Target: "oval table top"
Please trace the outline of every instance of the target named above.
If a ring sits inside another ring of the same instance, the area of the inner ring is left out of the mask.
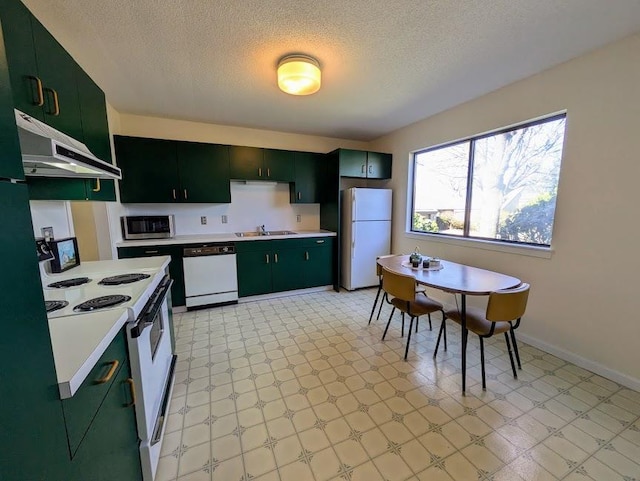
[[[443,260],[440,261],[443,267],[439,270],[416,269],[402,265],[409,263],[409,255],[400,255],[380,258],[377,262],[383,267],[396,272],[413,276],[419,284],[450,292],[471,295],[488,295],[492,292],[499,290],[512,288],[521,284],[520,279],[506,275],[483,269]]]

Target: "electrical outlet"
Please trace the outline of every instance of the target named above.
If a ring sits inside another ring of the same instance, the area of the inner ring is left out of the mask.
[[[201,225],[206,225],[207,223],[207,218],[206,216],[202,216],[200,217]]]
[[[296,222],[299,223],[301,222],[301,215],[296,215]]]
[[[223,215],[222,214],[221,219],[222,224],[226,224],[228,222],[227,215]]]

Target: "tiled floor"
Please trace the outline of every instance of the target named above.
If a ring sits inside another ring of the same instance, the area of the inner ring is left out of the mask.
[[[430,331],[425,318],[412,342],[408,363],[401,360],[404,344],[399,332],[400,318],[397,314],[385,342],[380,342],[384,320],[366,325],[375,290],[364,290],[350,293],[327,291],[175,315],[179,366],[157,481],[324,480],[517,480],[627,481],[640,479],[640,394],[520,342],[522,365],[518,381],[513,378],[502,336],[486,343],[488,386],[484,393],[481,388],[477,337],[470,335],[467,396],[461,396],[459,362],[459,331],[453,322],[448,323],[449,350],[432,357],[440,316]]]

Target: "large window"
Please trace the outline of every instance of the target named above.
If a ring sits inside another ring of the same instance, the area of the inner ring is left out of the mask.
[[[506,242],[547,246],[551,244],[557,189],[563,146],[566,115],[562,114],[515,127],[414,153],[412,231],[433,233]]]

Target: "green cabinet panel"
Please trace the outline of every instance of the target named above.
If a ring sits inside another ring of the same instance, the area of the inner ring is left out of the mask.
[[[87,200],[86,187],[86,179],[59,178],[31,177],[27,176],[27,184],[29,188],[29,196],[31,200]]]
[[[117,247],[119,259],[139,257],[162,256],[167,255],[171,257],[171,262],[169,265],[169,273],[174,282],[171,289],[172,302],[173,306],[184,306],[186,302],[185,299],[184,274],[182,259],[183,246],[179,245],[159,245],[155,246],[123,247]]]
[[[24,179],[24,174],[15,120],[9,73],[2,40],[2,31],[0,27],[0,152],[1,156],[0,165],[0,178]]]
[[[111,149],[105,97],[103,92],[84,71],[80,66],[75,65],[75,75],[79,99],[82,129],[82,139],[85,144],[94,155],[105,162],[113,163]]]
[[[200,203],[230,203],[231,199],[229,178],[230,176],[229,147],[225,145],[208,144],[189,142],[177,142],[177,156],[180,184],[180,199],[187,202]]]
[[[98,201],[116,201],[115,184],[115,180],[101,179],[85,179],[85,191],[87,200]]]
[[[253,180],[263,180],[264,149],[254,147],[236,146],[230,146],[229,149],[231,172],[230,176],[232,179]]]
[[[319,199],[320,175],[319,168],[322,155],[318,154],[305,152],[295,152],[294,157],[295,175],[295,179],[290,188],[290,203],[318,203]]]
[[[71,397],[62,401],[71,458],[73,457],[88,431],[94,418],[110,388],[119,369],[127,365],[126,333],[123,329],[115,338],[98,361],[76,393]],[[115,362],[117,362],[113,376],[106,382],[102,382]]]
[[[298,289],[303,286],[303,277],[305,273],[303,272],[305,260],[305,250],[302,248],[286,248],[273,251],[272,278],[272,286],[273,292],[278,292]]]
[[[117,162],[122,171],[123,178],[119,183],[121,203],[227,203],[231,201],[229,181],[229,146],[222,145],[120,136],[114,136],[114,140]]]
[[[76,64],[74,60],[43,26],[40,22],[32,18],[32,25],[38,70],[38,76],[42,79],[44,100],[44,122],[74,138],[82,140],[83,136],[78,91],[76,80]]]
[[[303,281],[304,287],[313,287],[333,284],[333,243],[328,241],[328,244],[321,244],[316,247],[307,248],[305,255],[306,263],[304,267],[305,275]]]
[[[38,70],[36,58],[36,53],[31,23],[32,16],[28,9],[19,0],[0,0],[0,17],[2,18],[3,32],[6,49],[7,60],[10,67],[10,78],[14,107],[44,122],[44,113],[39,92],[44,96],[43,92],[38,87]]]
[[[59,396],[50,337],[35,249],[28,194],[26,185],[0,181],[0,214],[3,224],[0,234],[0,250],[11,254],[3,258],[3,271],[12,275],[0,276],[0,291],[3,297],[0,307],[3,334],[0,338],[0,362],[3,367],[0,376],[1,421],[0,438],[0,478],[4,480],[59,480],[70,479],[67,475],[69,457],[62,408]]]
[[[122,203],[135,203],[139,202],[154,203],[170,203],[178,200],[178,171],[176,159],[176,143],[168,140],[119,136],[114,136],[115,147],[117,162],[123,173],[123,178],[119,181],[120,199]]]
[[[267,180],[285,182],[293,182],[295,177],[294,172],[294,152],[285,150],[265,149],[264,151],[263,180]]]
[[[392,158],[391,154],[344,149],[338,149],[337,152],[339,160],[339,168],[340,176],[345,177],[376,179],[390,179],[392,170]]]
[[[243,297],[269,293],[272,292],[271,263],[273,262],[273,258],[269,248],[265,246],[259,250],[249,250],[237,252],[236,258],[238,278],[238,293],[239,297]],[[255,244],[250,241],[241,244]],[[260,242],[260,244],[268,244],[268,242]]]
[[[135,413],[129,380],[130,376],[129,364],[125,363],[119,370],[111,384],[110,388],[81,445],[77,451],[72,461],[72,476],[57,479],[64,479],[102,481],[124,480],[131,481],[142,481],[142,473]]]

